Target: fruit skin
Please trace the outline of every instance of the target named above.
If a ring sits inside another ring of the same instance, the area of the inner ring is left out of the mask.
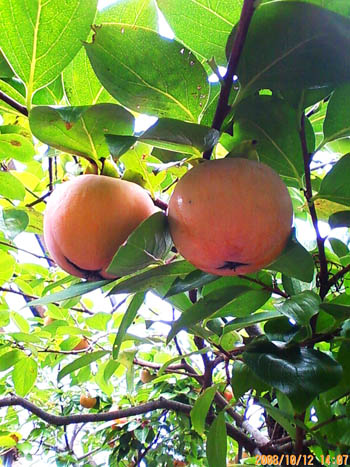
[[[48,316],[45,316],[43,324],[45,325],[43,326],[47,326],[51,324],[55,321],[52,317]]]
[[[273,262],[280,254],[284,248],[291,231],[293,210],[288,190],[276,172],[263,163],[241,158],[230,158],[203,162],[187,172],[177,184],[169,202],[168,215],[171,236],[176,247],[182,256],[199,269],[212,274],[225,276],[246,274],[257,271]]]
[[[81,350],[87,349],[89,347],[89,343],[88,343],[87,339],[84,338],[72,349],[76,351]]]
[[[149,371],[149,370],[146,369],[144,368],[141,370],[140,377],[141,382],[145,384],[151,381],[153,378]]]
[[[95,407],[97,403],[97,399],[93,397],[92,397],[82,394],[80,397],[80,404],[82,407],[90,409]]]
[[[226,389],[223,394],[223,395],[228,403],[231,400],[233,396],[232,390],[231,392],[229,389]]]
[[[147,192],[136,184],[106,176],[89,174],[80,176],[59,186],[49,198],[44,216],[44,237],[46,245],[52,257],[60,267],[70,274],[88,279],[114,278],[105,271],[117,250],[138,225],[157,210]]]

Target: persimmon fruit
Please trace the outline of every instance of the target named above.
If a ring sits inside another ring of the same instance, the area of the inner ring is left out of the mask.
[[[227,402],[230,402],[231,398],[232,400],[233,395],[232,391],[228,389],[226,389],[223,394],[223,395]]]
[[[89,344],[86,338],[84,338],[72,349],[75,351],[83,350],[88,348],[89,346]]]
[[[54,190],[48,201],[44,217],[44,237],[46,245],[52,257],[61,268],[72,275],[92,280],[104,278],[114,278],[105,271],[116,252],[138,225],[157,210],[147,192],[137,184],[106,176],[89,174],[79,176],[72,180],[64,183]]]
[[[290,234],[293,214],[291,198],[285,185],[277,173],[265,164],[244,158],[228,158],[202,162],[190,170],[178,181],[170,200],[168,210],[170,232],[175,246],[181,255],[199,269],[212,274],[225,276],[246,274],[257,271],[273,262],[283,250]]]
[[[95,407],[97,403],[97,398],[89,396],[90,395],[81,394],[80,399],[80,405],[85,408],[90,409]]]
[[[141,382],[145,384],[150,382],[153,378],[153,377],[148,369],[144,368],[141,370],[140,377]]]

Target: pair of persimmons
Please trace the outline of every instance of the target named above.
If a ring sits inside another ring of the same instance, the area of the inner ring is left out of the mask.
[[[188,171],[178,182],[170,199],[168,210],[169,229],[176,249],[186,259],[198,268],[209,273],[223,276],[251,273],[267,266],[277,258],[284,248],[291,230],[292,218],[292,203],[286,187],[276,172],[263,163],[243,158],[228,158],[203,162]],[[106,270],[116,252],[138,225],[157,210],[147,192],[135,183],[101,175],[83,175],[59,186],[50,197],[44,217],[44,237],[49,252],[58,265],[70,274],[88,279],[113,278]]]

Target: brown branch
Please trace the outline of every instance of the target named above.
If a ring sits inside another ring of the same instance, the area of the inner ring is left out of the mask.
[[[157,198],[158,199],[153,199],[153,201],[154,205],[158,207],[164,211],[167,211],[168,207],[168,204],[165,202]]]
[[[28,116],[28,111],[26,107],[24,106],[23,106],[13,99],[1,91],[0,92],[0,99],[6,103],[18,112],[25,116]]]
[[[350,265],[347,266],[343,268],[335,274],[332,277],[328,282],[328,288],[326,293],[327,293],[329,289],[333,286],[337,284],[337,283],[346,273],[350,272]]]
[[[61,416],[50,414],[24,398],[17,396],[10,396],[0,399],[0,407],[19,406],[27,410],[47,423],[57,426],[66,426],[72,424],[94,422],[105,422],[117,419],[139,415],[152,411],[161,409],[166,410],[171,410],[189,415],[192,409],[191,405],[163,398],[134,407],[109,412],[81,414]],[[226,426],[228,435],[234,439],[244,447],[248,451],[253,453],[256,449],[256,443],[242,432],[231,425],[227,423]],[[214,420],[215,416],[208,416],[206,420],[210,423]]]
[[[319,293],[322,300],[323,300],[329,290],[328,285],[328,269],[324,246],[325,238],[321,237],[318,225],[318,219],[314,203],[312,200],[312,194],[311,173],[310,169],[311,155],[308,153],[305,129],[305,115],[303,112],[301,119],[301,123],[299,133],[301,144],[304,163],[305,183],[305,187],[304,194],[307,201],[314,229],[316,233],[316,237],[319,255],[320,269],[319,277],[320,291]]]
[[[231,91],[233,84],[233,79],[236,72],[247,34],[248,30],[254,11],[254,4],[255,0],[244,0],[240,18],[232,49],[230,56],[226,73],[223,79],[219,98],[215,114],[212,125],[212,128],[220,130],[225,118],[230,110],[230,106],[228,104]],[[211,156],[212,148],[203,154],[204,158],[209,160]]]
[[[262,288],[275,294],[285,298],[289,298],[289,296],[288,294],[277,287],[271,287],[266,284],[263,282],[253,278],[247,276],[241,275],[239,275],[240,278],[257,284],[261,286]]]
[[[47,197],[51,195],[52,191],[50,191],[48,192],[39,198],[38,198],[34,201],[25,205],[26,207],[30,208],[36,205],[37,204],[42,203],[40,202],[46,203],[45,200]]]

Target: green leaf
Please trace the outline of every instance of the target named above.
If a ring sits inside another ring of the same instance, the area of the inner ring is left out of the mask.
[[[0,91],[1,91],[13,99],[21,105],[25,105],[25,97],[15,86],[19,83],[13,79],[0,80]],[[3,112],[9,113],[16,116],[23,116],[20,112],[12,107],[8,104],[1,100],[0,101],[0,110]]]
[[[126,241],[117,251],[106,271],[115,276],[124,276],[140,270],[152,264],[161,263],[171,248],[172,242],[168,228],[167,217],[163,212],[156,212],[140,224],[131,234]]]
[[[0,371],[5,371],[7,370],[16,364],[20,359],[25,358],[27,357],[25,353],[16,349],[5,353],[0,356]]]
[[[4,251],[0,250],[0,284],[2,284],[10,280],[14,272],[16,264],[14,257],[10,254]]]
[[[61,0],[52,0],[48,2],[41,0],[36,0],[29,3],[25,0],[0,0],[0,28],[2,32],[0,46],[16,73],[26,85],[29,98],[38,89],[53,81],[74,57],[81,47],[83,42],[87,37],[96,14],[97,0],[72,0],[66,3],[63,9]]]
[[[329,225],[332,229],[340,227],[350,227],[350,211],[338,211],[330,216],[328,220]]]
[[[41,339],[40,338],[37,334],[33,333],[32,334],[23,332],[12,332],[8,334],[8,335],[18,342],[31,343],[35,344],[39,344],[41,343]]]
[[[350,84],[346,83],[335,90],[330,99],[327,107],[327,111],[323,126],[324,138],[321,147],[331,141],[350,136],[350,112],[349,107],[347,104],[350,98]]]
[[[342,52],[350,47],[350,23],[349,19],[320,7],[306,3],[288,2],[269,2],[258,7],[251,22],[237,71],[240,80],[241,88],[239,99],[259,89],[288,90],[300,91],[315,88],[320,88],[348,81],[350,69],[350,58]],[[227,51],[231,49],[235,31],[234,30],[227,45]]]
[[[270,386],[264,383],[261,379],[256,376],[253,372],[246,364],[239,360],[235,360],[232,367],[232,375],[231,383],[235,399],[237,400],[250,390],[253,389],[260,393],[263,391],[268,390]]]
[[[344,243],[340,240],[336,238],[329,237],[328,240],[330,242],[332,249],[336,255],[340,258],[344,257],[345,256],[349,253],[349,249],[345,243]]]
[[[193,429],[200,435],[204,434],[205,424],[206,418],[214,397],[217,389],[216,386],[211,386],[203,391],[203,392],[197,399],[190,413],[192,425]]]
[[[298,180],[301,187],[301,177],[304,171],[303,160],[297,123],[297,112],[284,101],[273,96],[263,95],[259,95],[247,99],[238,105],[235,112],[233,132],[234,136],[229,147],[225,146],[229,151],[243,141],[256,141],[255,149],[258,154],[260,161],[270,166],[281,175],[294,178]],[[314,135],[310,123],[306,119],[306,132],[309,151],[312,152],[314,148]]]
[[[285,248],[281,254],[273,263],[268,266],[269,270],[281,272],[290,277],[295,278],[308,283],[312,281],[314,272],[314,262],[312,256],[297,240],[293,231],[287,243]]]
[[[208,2],[204,0],[178,0],[175,2],[171,0],[157,0],[157,4],[174,32],[177,39],[183,43],[203,59],[209,59],[214,56],[218,65],[226,65],[225,50],[225,44],[233,26],[238,22],[243,2],[242,0],[236,0],[232,2],[229,0],[216,0]]]
[[[20,331],[24,333],[29,333],[30,331],[30,325],[28,321],[22,316],[18,313],[14,311],[11,312],[11,317],[14,323],[19,330]]]
[[[167,338],[167,343],[169,343],[174,336],[181,330],[189,327],[202,321],[215,313],[230,303],[234,301],[237,297],[250,291],[249,287],[239,286],[230,286],[215,290],[209,293],[203,298],[200,299],[181,315],[179,319],[174,322]]]
[[[347,154],[341,158],[326,175],[322,180],[319,192],[317,195],[317,198],[324,198],[350,207],[350,185],[348,182],[348,175],[350,168],[350,154]]]
[[[7,159],[13,159],[17,160],[21,162],[30,162],[33,158],[35,153],[33,143],[24,137],[19,134],[0,134],[0,160]]]
[[[212,148],[218,141],[220,134],[217,130],[205,126],[169,118],[160,118],[157,122],[139,137],[140,140],[155,147],[174,151],[182,153],[198,155],[202,152]]]
[[[225,420],[224,412],[221,412],[215,419],[211,425],[208,433],[207,440],[206,451],[209,467],[226,467],[227,441],[227,436]]]
[[[14,74],[11,68],[5,58],[3,54],[0,51],[0,78],[11,78],[15,75]]]
[[[2,211],[2,215],[0,219],[0,227],[1,229],[9,239],[13,240],[15,237],[26,229],[29,223],[29,219],[28,214],[24,211],[20,209],[7,209]]]
[[[164,117],[178,118],[196,122],[205,106],[208,97],[209,89],[206,73],[200,62],[183,47],[180,43],[163,38],[155,32],[133,26],[112,24],[105,24],[96,30],[92,43],[84,45],[95,73],[103,85],[110,93],[114,97],[125,106],[137,112]],[[142,48],[134,46],[143,43]],[[117,41],[119,47],[114,47]]]
[[[101,103],[116,103],[115,99],[106,91],[98,80],[92,68],[84,48],[82,48],[75,57],[63,71],[63,80],[65,92],[70,105],[75,106],[80,106],[95,105]]]
[[[108,351],[98,351],[86,354],[70,363],[61,369],[58,374],[57,381],[60,381],[67,375],[78,369],[82,368],[100,359],[104,356],[108,354]]]
[[[37,378],[38,366],[35,360],[31,357],[27,357],[19,360],[15,365],[12,374],[12,378],[15,388],[16,394],[22,397],[26,396],[30,391],[34,385]]]
[[[134,320],[136,316],[138,311],[142,305],[145,297],[145,293],[137,293],[132,299],[125,313],[124,314],[115,339],[113,345],[113,359],[117,361],[122,342],[123,342],[125,335],[128,329]]]
[[[200,270],[196,270],[182,278],[177,278],[165,296],[165,298],[181,293],[197,288],[199,288],[208,283],[218,280],[218,276],[207,273]]]
[[[63,290],[43,297],[32,301],[28,302],[26,306],[31,306],[44,305],[58,301],[61,301],[80,296],[84,294],[88,293],[94,290],[98,289],[111,282],[110,280],[102,280],[104,281],[90,282],[82,282],[73,285]]]
[[[226,324],[223,330],[223,334],[229,333],[229,332],[245,328],[245,327],[262,322],[272,320],[281,317],[281,313],[277,311],[268,311],[266,312],[260,312],[244,317],[239,317],[234,319]]]
[[[170,281],[174,281],[179,275],[184,275],[189,273],[196,268],[186,261],[176,261],[176,262],[150,269],[142,273],[133,276],[127,279],[124,279],[118,282],[109,293],[109,295],[124,293],[134,293],[156,288]]]
[[[134,145],[137,141],[137,137],[132,136],[116,135],[109,134],[105,135],[106,141],[108,145],[110,153],[115,161],[116,161]]]
[[[295,439],[296,433],[295,423],[295,419],[289,416],[289,414],[282,412],[280,408],[275,407],[268,402],[265,398],[259,398],[259,405],[265,408],[267,413],[279,424],[283,427],[292,438]]]
[[[311,337],[311,333],[308,328],[298,325],[292,324],[288,318],[283,316],[277,319],[266,322],[264,326],[264,332],[268,340],[276,344],[279,343],[289,344],[292,342],[298,342],[304,340],[309,337]]]
[[[282,306],[277,309],[282,312],[281,313],[287,317],[294,320],[298,325],[305,326],[309,325],[310,319],[319,312],[319,307],[321,300],[318,295],[311,291],[304,291],[300,293],[291,297],[285,301]]]
[[[112,318],[111,314],[103,312],[99,312],[85,319],[86,324],[90,327],[90,328],[95,329],[102,331],[106,331],[107,325],[111,318]]]
[[[342,368],[335,360],[326,354],[314,349],[295,347],[284,348],[278,347],[264,339],[257,339],[251,344],[247,348],[243,355],[244,361],[259,378],[289,397],[295,410],[299,413],[303,412],[317,395],[337,385],[341,378],[342,374]]]
[[[15,177],[9,172],[0,171],[0,195],[6,198],[13,200],[18,200],[23,201],[25,196],[25,188],[21,181]]]
[[[96,161],[100,158],[107,158],[109,154],[109,149],[104,136],[109,133],[126,134],[132,134],[133,130],[134,119],[130,112],[118,105],[109,103],[90,106],[70,107],[54,108],[43,106],[35,107],[30,113],[29,119],[31,130],[36,137],[43,142],[51,146],[66,152],[87,157]]]

